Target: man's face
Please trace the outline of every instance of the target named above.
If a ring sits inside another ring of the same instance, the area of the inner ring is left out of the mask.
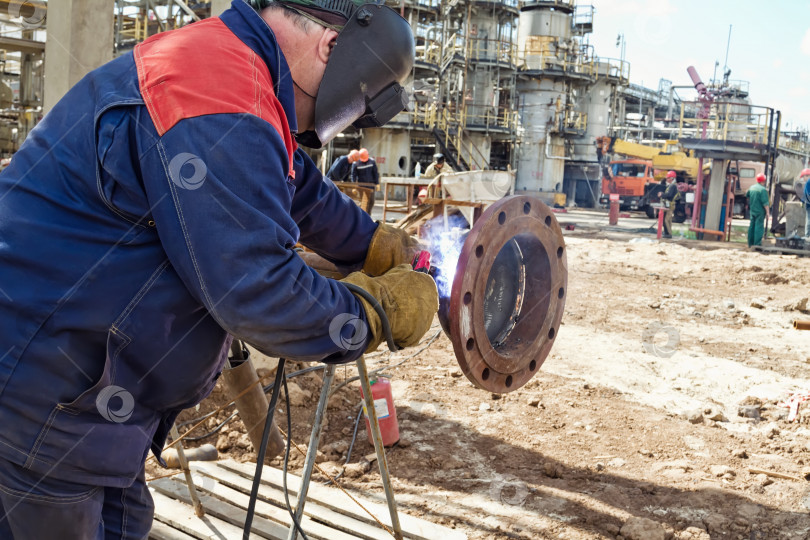
[[[310,22],[304,29],[279,11],[267,9],[261,14],[274,32],[289,66],[294,85],[296,115],[299,132],[311,130],[314,126],[315,104],[317,96],[332,50],[335,45],[338,34],[335,30]]]

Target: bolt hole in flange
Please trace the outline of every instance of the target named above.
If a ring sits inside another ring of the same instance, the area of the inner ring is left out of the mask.
[[[444,302],[439,314],[443,327],[447,330],[462,370],[473,383],[482,388],[497,393],[510,392],[522,387],[539,369],[552,347],[564,311],[567,268],[562,232],[550,209],[537,198],[522,195],[505,198],[495,203],[486,210],[466,237],[453,281],[449,302]]]

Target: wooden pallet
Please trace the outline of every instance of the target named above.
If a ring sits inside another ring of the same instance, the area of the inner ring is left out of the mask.
[[[203,518],[196,518],[190,505],[190,496],[182,473],[150,482],[155,505],[155,519],[150,538],[157,540],[241,539],[248,505],[255,465],[226,460],[218,462],[191,463],[195,484],[206,514]],[[308,537],[314,540],[385,540],[394,538],[344,493],[337,489],[314,482],[310,485],[302,526]],[[291,519],[285,506],[282,488],[282,471],[264,466],[253,525],[253,537],[277,540],[287,540]],[[466,540],[466,534],[400,512],[399,517],[405,538],[412,540]],[[355,496],[363,505],[390,528],[391,522],[386,505],[368,501]],[[287,480],[290,503],[294,505],[301,479],[297,476],[289,474]]]

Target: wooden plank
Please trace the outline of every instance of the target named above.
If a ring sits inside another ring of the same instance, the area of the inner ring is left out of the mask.
[[[206,516],[213,516],[242,529],[246,518],[246,512],[198,489],[198,495],[205,511]],[[175,477],[156,480],[150,483],[150,487],[167,496],[187,504],[191,504],[189,493],[185,482]],[[251,529],[253,534],[273,540],[286,538],[288,528],[259,516],[255,516]]]
[[[194,540],[194,537],[190,536],[159,521],[154,520],[149,535],[149,540]]]
[[[210,475],[218,481],[209,483],[203,481],[207,499],[202,502],[207,513],[211,504],[210,509],[212,514],[239,527],[243,527],[249,500],[249,493],[235,490],[222,483],[216,475]],[[281,508],[258,499],[252,530],[268,538],[286,540],[292,521],[286,508]],[[314,539],[323,540],[357,540],[357,536],[346,534],[328,526],[316,522],[305,516],[301,524],[308,536]],[[187,488],[184,483],[179,477],[175,477],[173,485],[168,486],[164,483],[159,486],[155,486],[157,490],[162,490],[168,495],[188,502]],[[279,494],[279,500],[284,496]]]
[[[305,506],[305,516],[302,526],[308,535],[311,528],[315,531],[326,525],[331,536],[325,540],[337,540],[352,539],[373,540],[388,539],[392,537],[376,524],[371,525],[334,511],[308,500]],[[246,508],[252,485],[252,480],[230,470],[216,467],[216,464],[208,463],[200,473],[214,478],[228,489],[232,488],[229,500],[238,506]],[[281,490],[264,484],[259,493],[259,500],[257,504],[257,514],[285,523],[289,527],[291,520],[285,506],[284,496]],[[295,495],[290,494],[291,504],[296,504]],[[233,495],[236,489],[241,496]],[[278,517],[277,512],[283,512],[283,516]]]
[[[368,523],[377,523],[345,494],[339,490],[311,483],[308,492],[308,501],[314,502],[334,511]],[[416,540],[466,540],[466,535],[460,531],[451,529],[399,512],[399,518],[403,534]],[[360,502],[382,522],[391,528],[391,521],[387,505],[370,502],[355,496]],[[251,480],[255,471],[253,466],[235,462],[231,460],[217,462],[218,467],[233,471]],[[270,467],[263,467],[262,482],[281,490],[283,471]],[[290,474],[287,481],[290,494],[297,494],[301,481],[300,477]],[[309,502],[305,508],[309,507]]]
[[[242,540],[242,530],[213,516],[206,515],[202,519],[195,516],[192,507],[156,491],[152,494],[155,505],[155,519],[163,523],[190,535],[194,538],[200,540]]]

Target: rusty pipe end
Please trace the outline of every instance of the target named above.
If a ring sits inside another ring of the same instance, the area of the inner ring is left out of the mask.
[[[794,329],[801,330],[810,330],[810,320],[798,320],[798,319],[793,321],[793,325]]]

